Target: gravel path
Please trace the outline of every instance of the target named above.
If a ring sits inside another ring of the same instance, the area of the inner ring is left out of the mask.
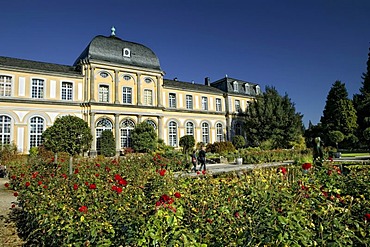
[[[5,187],[5,183],[9,182],[7,178],[0,178],[0,247],[15,247],[22,246],[23,241],[21,241],[17,234],[17,230],[15,224],[15,222],[10,219],[11,207],[14,202],[16,202],[16,197],[12,194],[15,192],[10,190]]]

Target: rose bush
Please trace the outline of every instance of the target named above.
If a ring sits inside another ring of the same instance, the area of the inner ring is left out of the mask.
[[[195,177],[174,177],[173,171],[167,167],[168,158],[164,159],[158,154],[154,156],[148,155],[132,155],[119,160],[104,159],[92,160],[80,160],[72,175],[68,175],[68,164],[62,161],[57,165],[32,166],[22,164],[11,168],[11,181],[6,187],[16,190],[22,217],[17,226],[29,245],[44,246],[218,246],[314,246],[340,245],[345,246],[365,246],[370,244],[369,216],[370,212],[370,191],[369,180],[370,170],[366,166],[353,169],[346,175],[342,174],[340,167],[328,162],[322,167],[310,166],[309,172],[297,166],[261,169],[218,175],[200,174]]]

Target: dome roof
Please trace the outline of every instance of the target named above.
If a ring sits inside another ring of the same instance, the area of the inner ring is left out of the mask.
[[[95,37],[77,59],[73,65],[77,65],[81,59],[91,59],[115,63],[124,65],[135,66],[152,69],[161,70],[158,58],[152,50],[143,45],[136,43],[123,40],[115,36],[110,36],[108,37],[100,35]]]

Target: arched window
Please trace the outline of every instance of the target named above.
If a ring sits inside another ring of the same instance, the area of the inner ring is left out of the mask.
[[[121,140],[121,148],[132,147],[132,142],[131,135],[132,131],[135,127],[135,123],[131,120],[130,119],[126,119],[122,121],[120,126]]]
[[[194,136],[194,124],[191,122],[187,122],[186,125],[186,135],[190,135]]]
[[[7,116],[3,115],[0,115],[0,145],[6,144],[10,144],[11,130],[11,118]]]
[[[113,127],[112,123],[109,119],[105,118],[103,118],[99,120],[96,125],[96,148],[98,152],[101,148],[101,141],[100,139],[101,135],[104,130],[111,130],[112,132]]]
[[[221,123],[217,123],[216,126],[216,136],[217,142],[219,142],[223,141],[223,128]]]
[[[201,127],[202,129],[202,141],[204,144],[209,143],[209,127],[208,123],[204,122]]]
[[[44,129],[44,119],[40,117],[33,117],[30,120],[30,122],[29,129],[30,127],[29,136],[30,143],[29,148],[36,147],[42,144],[42,133]]]
[[[170,121],[168,126],[169,140],[169,145],[175,147],[177,146],[177,123],[173,121],[172,121],[171,122]]]
[[[152,120],[149,119],[145,121],[154,128],[155,131],[157,128],[156,123]]]

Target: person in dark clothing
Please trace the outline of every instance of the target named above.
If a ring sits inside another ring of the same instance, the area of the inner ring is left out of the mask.
[[[191,170],[195,172],[198,170],[196,170],[197,160],[196,151],[192,151],[194,152],[191,154],[191,161],[193,165],[193,168]]]
[[[202,167],[204,172],[206,169],[206,153],[204,149],[204,147],[199,151],[198,155],[198,159],[200,163],[200,170],[202,170]]]

